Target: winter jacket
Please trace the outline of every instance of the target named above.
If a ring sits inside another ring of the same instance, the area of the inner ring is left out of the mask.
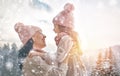
[[[39,56],[35,56],[31,58],[30,57],[26,57],[23,64],[23,70],[22,68],[23,74],[25,76],[45,76],[47,72],[50,68],[51,66],[44,61],[46,60],[44,60]]]
[[[67,62],[67,66],[68,68],[67,69],[69,70],[66,70],[66,75],[64,76],[85,76],[85,71],[86,73],[85,68],[80,58],[80,56],[78,52],[81,50],[78,50],[76,44],[78,43],[76,42],[68,35],[63,35],[61,38],[57,47],[58,47],[57,50],[57,60],[60,66],[61,65],[62,65],[65,60],[69,61]]]

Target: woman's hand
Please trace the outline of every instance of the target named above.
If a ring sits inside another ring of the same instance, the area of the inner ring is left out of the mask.
[[[42,53],[41,53],[37,51],[30,51],[29,55],[27,55],[31,58],[34,56],[41,56]]]

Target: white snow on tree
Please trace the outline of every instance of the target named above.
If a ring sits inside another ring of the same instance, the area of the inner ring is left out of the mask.
[[[98,56],[98,59],[96,63],[96,67],[92,69],[94,70],[92,71],[91,76],[119,76],[119,73],[117,72],[116,71],[114,58],[113,53],[111,47],[104,52],[105,53],[105,57],[104,55],[103,57],[101,51]]]

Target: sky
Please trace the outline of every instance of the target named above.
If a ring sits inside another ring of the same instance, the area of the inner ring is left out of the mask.
[[[81,45],[83,50],[93,50],[97,49],[104,48],[115,45],[120,45],[120,2],[119,0],[0,0],[0,42],[8,42],[10,43],[15,42],[18,46],[22,44],[19,38],[17,33],[15,32],[14,27],[15,23],[20,22],[24,23],[25,25],[29,25],[40,26],[38,27],[42,28],[43,32],[47,37],[46,39],[47,47],[44,49],[52,51],[56,50],[56,47],[54,39],[55,35],[55,34],[53,31],[53,25],[52,20],[59,12],[63,10],[64,5],[68,2],[74,4],[75,8],[74,13],[73,11],[74,17],[74,21],[75,30],[79,33],[79,37],[81,41]]]

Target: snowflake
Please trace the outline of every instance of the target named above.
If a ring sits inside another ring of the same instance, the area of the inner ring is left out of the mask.
[[[43,73],[43,71],[40,71],[40,73]]]
[[[57,16],[56,18],[55,16],[55,20],[58,20]]]
[[[79,65],[76,65],[77,68],[79,68]]]
[[[4,56],[0,55],[0,59],[3,59],[3,57]]]
[[[13,63],[11,62],[6,62],[5,67],[6,65],[6,69],[10,70],[10,72],[13,67]]]
[[[60,18],[60,22],[62,25],[65,19],[63,16]]]
[[[29,64],[31,65],[32,63],[30,60]]]
[[[3,65],[4,64],[3,61],[3,56],[0,55],[0,64]],[[1,66],[0,65],[0,67],[1,67]]]
[[[52,66],[53,65],[56,63],[52,62]]]
[[[30,70],[34,73],[35,73],[35,70],[34,69]]]

